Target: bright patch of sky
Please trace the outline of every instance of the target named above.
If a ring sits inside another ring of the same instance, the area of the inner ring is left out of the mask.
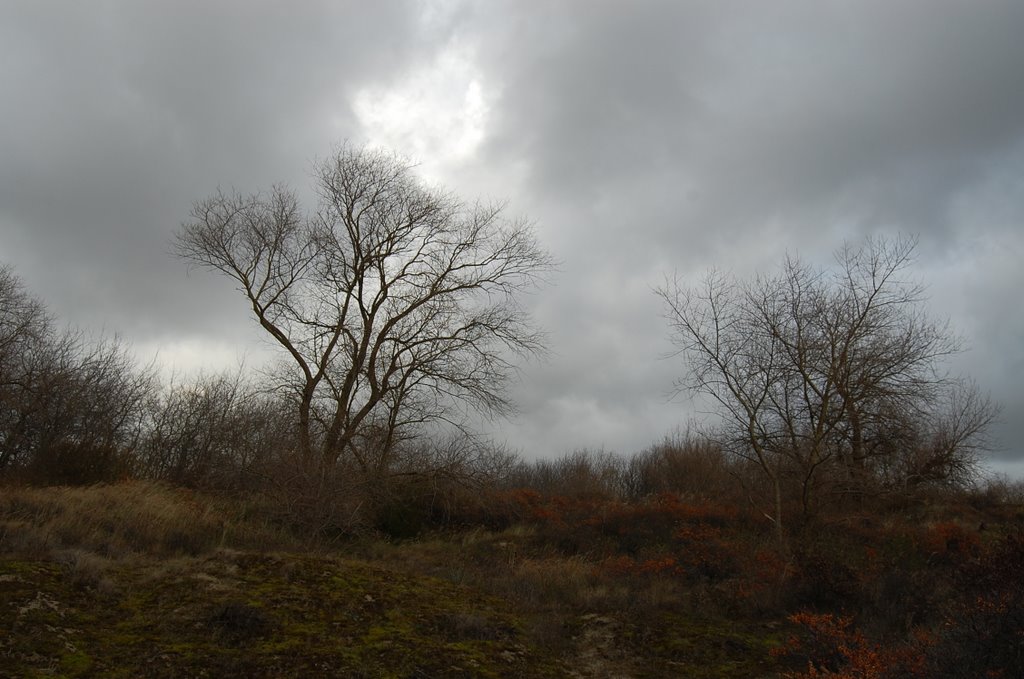
[[[387,85],[373,85],[357,92],[352,103],[352,108],[363,130],[363,135],[370,145],[391,149],[400,149],[414,161],[420,163],[420,174],[431,181],[441,181],[451,171],[472,158],[485,137],[488,114],[493,95],[486,86],[481,73],[474,63],[474,48],[466,43],[453,38],[428,62]]]
[[[201,374],[214,374],[237,369],[241,365],[255,367],[266,365],[273,354],[267,346],[248,347],[245,353],[240,354],[238,344],[230,342],[219,342],[196,338],[185,338],[180,340],[144,342],[134,345],[135,355],[141,363],[146,364],[152,361],[161,380],[165,383],[185,380]]]

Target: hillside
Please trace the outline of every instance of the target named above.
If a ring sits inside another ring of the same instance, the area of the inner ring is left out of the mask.
[[[1005,509],[986,516],[991,526],[980,537],[949,522],[935,522],[922,539],[942,533],[944,541],[918,545],[904,527],[874,527],[875,545],[855,544],[837,538],[782,563],[743,514],[662,499],[635,506],[553,499],[522,492],[523,520],[502,529],[462,528],[398,541],[376,533],[313,546],[266,518],[254,504],[139,481],[87,488],[4,488],[0,502],[0,676],[293,677],[324,676],[367,677],[749,677],[802,676],[810,661],[823,668],[847,666],[849,677],[873,677],[857,654],[837,655],[830,643],[922,669],[945,640],[935,637],[916,648],[901,642],[941,625],[956,598],[957,570],[975,568],[1006,538],[990,537],[1021,519]],[[993,589],[1003,598],[997,619],[1019,624],[1019,590],[1005,590]],[[884,648],[860,633],[861,629],[902,641]],[[828,611],[857,617],[857,633]],[[870,536],[863,527],[848,533],[863,544]],[[911,586],[925,572],[928,586]]]

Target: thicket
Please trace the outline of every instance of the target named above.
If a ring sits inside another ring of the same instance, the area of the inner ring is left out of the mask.
[[[86,484],[132,477],[157,480],[182,487],[257,495],[280,508],[281,519],[320,537],[376,529],[404,537],[434,527],[481,524],[499,527],[518,520],[522,508],[506,502],[502,495],[522,488],[545,496],[632,503],[670,494],[690,503],[712,502],[738,507],[778,527],[780,513],[801,516],[812,526],[816,518],[807,512],[808,483],[813,479],[816,512],[853,515],[869,506],[901,506],[938,492],[968,490],[999,503],[1021,490],[999,478],[975,484],[977,440],[993,412],[987,403],[962,404],[973,420],[948,425],[961,433],[929,449],[931,438],[907,440],[909,453],[894,457],[880,439],[901,420],[888,420],[874,402],[887,400],[889,391],[856,401],[863,412],[857,446],[875,451],[857,463],[856,485],[851,485],[849,407],[840,399],[834,409],[846,413],[834,421],[808,477],[805,457],[776,454],[764,459],[744,453],[722,430],[679,433],[631,456],[580,450],[559,459],[528,462],[461,429],[403,429],[401,436],[370,421],[358,437],[366,446],[361,457],[339,456],[331,466],[307,465],[295,414],[301,397],[273,379],[255,379],[241,371],[202,375],[161,385],[150,367],[137,364],[128,346],[118,338],[93,338],[76,329],[61,329],[42,303],[29,293],[9,268],[0,269],[0,478],[39,484]],[[922,450],[957,462],[943,474],[939,466],[922,475],[918,466],[898,462]],[[909,253],[906,245],[884,271],[899,271]],[[802,281],[807,272],[790,266],[785,282]],[[884,263],[885,248],[866,251]],[[867,339],[890,336],[877,328]],[[939,376],[935,388],[952,385]],[[852,338],[846,353],[857,353]]]
[[[130,474],[134,454],[146,429],[147,404],[156,382],[151,371],[136,365],[126,344],[117,338],[93,338],[76,329],[60,329],[42,303],[25,290],[20,280],[7,268],[0,268],[0,474],[35,482],[77,484],[104,481]]]

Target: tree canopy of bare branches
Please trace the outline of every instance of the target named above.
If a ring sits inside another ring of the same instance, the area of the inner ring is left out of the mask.
[[[664,302],[674,344],[686,362],[687,372],[677,387],[710,397],[718,405],[732,450],[756,463],[771,481],[775,492],[775,521],[780,527],[783,479],[795,476],[805,516],[812,510],[817,482],[826,476],[847,493],[863,487],[866,480],[911,484],[922,481],[963,482],[975,471],[974,460],[997,410],[971,383],[950,377],[943,369],[945,359],[961,350],[961,341],[946,324],[925,314],[922,286],[904,278],[912,261],[915,239],[868,239],[860,249],[846,246],[835,254],[836,267],[822,271],[788,256],[778,274],[742,281],[712,270],[697,287],[686,287],[676,278],[656,291]]]
[[[74,329],[58,330],[43,304],[25,290],[20,280],[6,267],[0,269],[0,471],[17,470],[38,480],[79,483],[107,480],[110,476],[125,472],[143,429],[146,404],[155,384],[151,371],[138,369],[127,347],[117,338],[95,340]]]
[[[192,264],[220,272],[235,282],[260,326],[287,357],[288,385],[296,404],[298,441],[305,467],[327,469],[344,456],[368,472],[386,463],[388,451],[422,425],[439,421],[461,422],[466,407],[491,415],[507,414],[513,406],[506,396],[507,381],[515,369],[513,360],[543,351],[543,337],[517,302],[517,294],[534,287],[553,264],[525,221],[506,218],[503,204],[467,204],[449,193],[424,185],[404,159],[383,151],[345,146],[314,167],[313,180],[319,200],[315,210],[304,212],[294,191],[278,186],[254,196],[220,192],[194,206],[192,217],[177,233],[176,251]]]

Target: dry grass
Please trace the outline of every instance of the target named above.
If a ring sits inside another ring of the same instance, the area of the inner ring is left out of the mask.
[[[0,553],[43,557],[54,551],[73,549],[108,558],[117,558],[138,554],[163,557],[175,555],[198,555],[223,546],[265,550],[295,545],[297,540],[260,518],[249,505],[218,501],[208,497],[198,498],[192,492],[144,481],[128,481],[122,483],[84,487],[5,487],[0,498]]]

